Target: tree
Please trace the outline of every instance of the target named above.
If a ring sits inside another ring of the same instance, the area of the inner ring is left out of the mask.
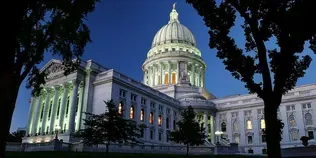
[[[95,5],[101,0],[56,0],[52,1],[37,0],[23,1],[19,2],[13,1],[5,5],[11,9],[8,15],[10,22],[6,23],[8,38],[4,37],[5,43],[1,49],[5,52],[1,58],[0,67],[3,68],[0,72],[0,85],[1,89],[0,96],[2,103],[0,116],[4,117],[1,120],[0,157],[4,157],[4,153],[6,142],[4,141],[6,136],[4,133],[8,133],[11,125],[12,115],[15,108],[16,100],[21,83],[27,78],[27,88],[33,88],[35,96],[40,91],[41,87],[45,82],[46,72],[40,72],[37,67],[43,60],[45,55],[50,54],[61,57],[65,68],[65,75],[74,70],[79,66],[80,58],[84,51],[86,44],[91,41],[89,28],[85,23],[86,16],[95,9]],[[76,58],[75,62],[72,58]]]
[[[301,140],[303,145],[304,145],[304,147],[308,146],[308,142],[310,139],[310,138],[306,136],[303,136],[299,139]]]
[[[171,132],[170,133],[170,140],[175,142],[178,143],[182,143],[187,146],[187,150],[186,155],[190,154],[189,153],[189,146],[200,145],[204,144],[206,136],[205,133],[205,128],[200,127],[199,123],[195,120],[196,116],[196,114],[193,109],[192,106],[188,106],[181,114],[182,118],[183,119],[177,122],[177,126],[178,128]]]
[[[305,43],[309,42],[309,48],[316,54],[316,23],[311,19],[305,18],[314,15],[316,1],[308,0],[260,0],[254,1],[248,0],[225,0],[218,2],[221,4],[216,4],[215,0],[187,0],[188,3],[192,5],[203,18],[205,24],[209,29],[210,40],[209,45],[211,49],[215,48],[217,51],[217,57],[222,59],[227,70],[231,72],[232,76],[244,82],[246,87],[250,93],[256,93],[264,102],[264,107],[266,124],[268,157],[281,158],[279,136],[280,125],[276,126],[277,118],[277,110],[281,102],[283,95],[295,87],[298,78],[303,77],[312,60],[308,55],[302,56],[301,53],[303,52]],[[238,15],[244,21],[242,27],[245,37],[245,48],[243,49],[237,46],[234,38],[230,36],[230,30],[235,24],[235,20]],[[271,49],[267,47],[267,42],[272,39],[276,39],[276,47]],[[262,77],[261,82],[254,82],[254,75]]]
[[[136,121],[124,118],[119,112],[116,106],[112,100],[105,102],[107,107],[107,111],[101,114],[93,114],[89,113],[87,118],[84,121],[85,129],[78,131],[75,136],[82,139],[84,143],[89,145],[106,144],[106,153],[108,154],[109,150],[109,146],[113,143],[135,144],[140,143],[137,139],[141,137],[141,131],[147,126],[141,125],[137,125]]]
[[[21,143],[22,142],[22,138],[25,136],[25,132],[23,131],[16,131],[18,132],[9,133],[6,140],[8,142],[17,142]]]

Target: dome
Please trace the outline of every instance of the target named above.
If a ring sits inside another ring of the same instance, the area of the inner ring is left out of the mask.
[[[173,5],[173,8],[171,13],[170,14],[170,19],[168,24],[164,26],[158,31],[154,37],[152,44],[152,47],[169,43],[181,43],[188,44],[195,47],[196,46],[196,42],[194,37],[191,31],[185,26],[180,23],[178,19],[178,14],[176,10],[175,9],[175,5]]]

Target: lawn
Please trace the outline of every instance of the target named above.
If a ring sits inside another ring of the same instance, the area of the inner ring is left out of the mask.
[[[159,154],[131,154],[115,153],[111,153],[107,156],[106,153],[91,152],[7,152],[7,158],[100,158],[104,157],[111,158],[137,158],[142,157],[147,158],[179,158],[188,157],[184,155]],[[190,155],[189,158],[265,158],[262,156],[252,156],[232,155]]]

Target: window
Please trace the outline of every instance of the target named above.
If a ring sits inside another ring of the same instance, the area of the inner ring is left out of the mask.
[[[150,130],[150,139],[153,140],[154,138],[154,131],[152,130]]]
[[[176,72],[172,72],[172,79],[171,77],[172,81],[171,80],[172,84],[176,84]]]
[[[57,119],[59,118],[59,115],[61,103],[61,98],[59,98],[58,101],[58,103],[56,115]]]
[[[140,120],[143,121],[144,121],[144,109],[141,109]]]
[[[288,106],[286,107],[287,111],[290,111],[290,106]]]
[[[166,128],[169,129],[169,118],[167,116],[166,121]]]
[[[125,97],[126,95],[126,91],[122,89],[120,89],[120,95],[121,97]]]
[[[308,103],[307,106],[308,109],[312,108],[311,107],[311,103]]]
[[[312,131],[308,131],[308,136],[310,139],[314,139],[314,132]]]
[[[151,102],[150,105],[150,107],[154,109],[155,107],[155,102]]]
[[[240,137],[238,136],[236,136],[234,137],[235,143],[238,143],[238,145],[240,141]]]
[[[305,122],[306,126],[313,125],[312,116],[310,113],[306,113],[305,116]]]
[[[223,122],[221,124],[221,130],[222,132],[226,132],[226,124],[227,123]]]
[[[162,139],[162,133],[160,131],[158,137],[159,141],[163,140]]]
[[[262,118],[260,121],[260,127],[261,129],[265,129],[266,127],[265,123],[265,119]]]
[[[164,78],[164,84],[169,84],[169,78],[168,73],[165,73]]]
[[[52,110],[53,100],[51,100],[50,103],[48,116],[48,120],[50,120]]]
[[[252,144],[253,143],[252,136],[248,136],[247,138],[248,142],[248,144]]]
[[[118,112],[119,114],[123,114],[123,103],[121,101],[118,106]]]
[[[252,124],[251,120],[247,120],[246,125],[247,123],[247,130],[252,130]]]
[[[238,125],[237,119],[236,121],[234,121],[233,125],[233,129],[234,131],[238,131],[239,130]]]
[[[167,108],[166,110],[167,114],[170,114],[170,108]]]
[[[298,135],[297,131],[291,131],[291,135],[292,141],[297,141],[298,139]]]
[[[295,105],[292,105],[291,108],[291,110],[295,110]]]
[[[70,100],[70,96],[68,96],[67,99],[66,110],[65,115],[66,113],[66,119],[68,117],[69,107]]]
[[[172,48],[172,51],[176,51],[176,49],[174,48]]]
[[[133,94],[131,94],[131,99],[132,101],[136,101],[137,95]]]
[[[159,105],[159,111],[163,111],[163,106],[161,105]]]
[[[130,118],[133,119],[134,119],[134,106],[131,106],[130,109]]]
[[[261,135],[262,143],[266,142],[266,135],[264,134]]]
[[[173,120],[173,128],[175,131],[176,127],[176,120]]]
[[[295,127],[296,126],[296,122],[294,117],[295,116],[291,115],[289,117],[289,123],[290,127]]]
[[[162,124],[162,116],[160,114],[158,117],[158,125],[161,126]]]
[[[267,154],[267,149],[262,149],[262,154]]]
[[[149,117],[149,123],[152,124],[153,124],[153,119],[154,115],[153,117],[153,112],[150,112],[150,117],[149,115],[150,119]]]
[[[146,105],[146,99],[145,98],[141,98],[141,103],[142,105]]]

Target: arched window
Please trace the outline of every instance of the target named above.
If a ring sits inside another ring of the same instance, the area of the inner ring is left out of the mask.
[[[162,124],[162,116],[160,114],[158,117],[158,125],[161,126]]]
[[[223,122],[221,124],[221,130],[222,132],[226,132],[226,124],[227,123]]]
[[[141,109],[140,120],[143,121],[144,121],[144,109]]]
[[[296,126],[296,122],[294,117],[295,116],[291,115],[289,117],[289,123],[290,127],[295,127]]]
[[[169,118],[167,116],[166,121],[166,128],[169,129]]]
[[[298,135],[297,131],[293,130],[292,132],[291,130],[291,135],[292,141],[297,141],[298,139]]]
[[[265,123],[265,119],[262,118],[260,121],[260,127],[261,129],[265,129],[266,127]]]
[[[131,106],[130,109],[130,118],[133,119],[134,117],[134,106]]]
[[[252,121],[251,120],[247,120],[246,125],[247,123],[247,130],[252,130]]]
[[[310,113],[306,113],[305,116],[305,124],[308,125],[313,125],[312,116]]]
[[[239,145],[240,139],[239,135],[235,135],[237,136],[234,136],[234,140],[236,144],[237,142]]]
[[[234,131],[238,131],[239,129],[238,125],[238,121],[234,121],[233,125],[233,129]]]
[[[150,112],[150,117],[149,115],[150,119],[149,117],[149,123],[152,124],[153,124],[153,112]]]
[[[168,73],[165,73],[164,80],[164,84],[169,84],[169,78]]]
[[[172,84],[176,84],[176,72],[172,72],[172,79],[171,77],[172,81]]]
[[[118,112],[119,114],[123,114],[123,103],[121,101],[118,106]]]

